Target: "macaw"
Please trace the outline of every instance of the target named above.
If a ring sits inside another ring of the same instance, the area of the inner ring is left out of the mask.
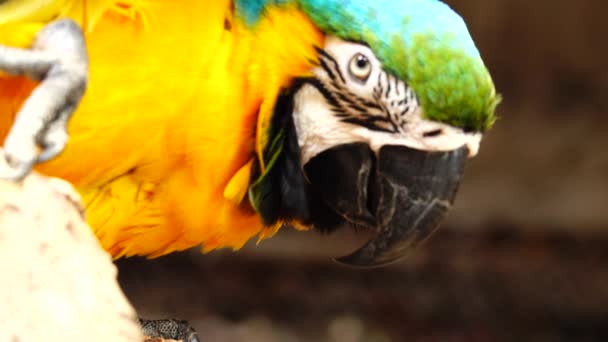
[[[86,205],[87,219],[103,247],[115,257],[138,255],[156,257],[202,244],[204,252],[226,247],[240,249],[251,237],[268,238],[284,225],[327,232],[345,225],[374,231],[374,237],[355,252],[338,260],[352,266],[379,266],[399,259],[433,232],[452,205],[467,159],[477,154],[482,135],[494,124],[499,95],[462,18],[443,2],[435,0],[181,0],[7,0],[0,3],[0,132],[5,138],[5,155],[10,167],[0,173],[2,178],[20,179],[32,169],[68,180],[77,187]]]

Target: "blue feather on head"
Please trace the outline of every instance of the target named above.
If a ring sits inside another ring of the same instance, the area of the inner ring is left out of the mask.
[[[490,76],[462,18],[443,2],[435,0],[235,0],[237,12],[249,25],[255,25],[268,6],[277,6],[296,2],[322,32],[344,39],[367,44],[383,64],[384,68],[409,84],[417,94],[427,118],[456,126],[471,131],[483,131],[489,128],[495,120],[494,110],[501,99],[496,93]]]

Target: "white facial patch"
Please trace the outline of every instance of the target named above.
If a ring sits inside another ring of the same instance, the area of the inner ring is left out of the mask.
[[[422,110],[413,91],[403,82],[383,71],[380,63],[367,46],[338,39],[334,37],[327,37],[324,49],[326,56],[321,56],[322,65],[312,70],[320,84],[304,84],[295,95],[293,117],[301,153],[302,165],[323,151],[338,145],[359,142],[367,143],[373,151],[378,152],[383,145],[400,145],[427,151],[448,151],[467,146],[471,157],[477,154],[482,135],[478,133],[467,133],[460,129],[443,123],[427,120],[422,117]],[[359,58],[365,57],[371,69],[363,68],[351,70],[363,65],[354,63],[353,58]],[[370,71],[366,74],[361,75],[361,70]],[[364,82],[360,76],[368,75]]]

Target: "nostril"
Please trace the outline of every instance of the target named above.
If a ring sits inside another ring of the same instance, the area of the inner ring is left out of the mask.
[[[443,133],[444,132],[440,129],[437,129],[429,131],[423,133],[423,137],[435,137]]]

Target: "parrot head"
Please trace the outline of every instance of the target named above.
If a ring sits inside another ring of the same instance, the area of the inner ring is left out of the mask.
[[[299,0],[298,5],[325,36],[324,45],[315,47],[318,60],[309,75],[297,78],[279,95],[272,120],[272,140],[264,151],[268,166],[266,172],[258,172],[249,192],[251,202],[266,223],[287,222],[324,231],[332,231],[343,225],[372,230],[375,236],[355,252],[337,260],[348,265],[365,267],[382,265],[399,259],[433,232],[451,207],[468,158],[477,154],[482,135],[495,121],[494,110],[501,98],[495,93],[494,85],[462,18],[442,2],[434,0],[377,1]]]

